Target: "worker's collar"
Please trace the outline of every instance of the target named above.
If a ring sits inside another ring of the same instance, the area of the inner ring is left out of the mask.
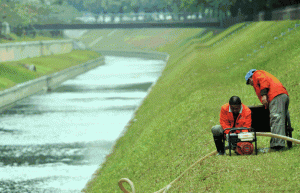
[[[239,112],[240,113],[242,113],[243,107],[241,104],[241,108]],[[229,104],[229,112],[233,112],[232,111]]]

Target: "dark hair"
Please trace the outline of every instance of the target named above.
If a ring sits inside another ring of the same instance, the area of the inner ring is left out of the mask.
[[[229,104],[232,105],[241,105],[241,99],[237,96],[232,96],[229,101]]]
[[[249,83],[250,79],[250,77],[251,79],[253,75],[252,75],[248,78],[247,83],[247,84],[251,84]]]

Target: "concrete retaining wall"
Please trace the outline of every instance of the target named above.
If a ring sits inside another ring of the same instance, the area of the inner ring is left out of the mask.
[[[59,54],[68,53],[72,51],[73,49],[73,40],[52,40],[50,41],[40,41],[24,42],[10,43],[0,44],[0,62],[9,61],[14,61],[23,59],[28,58],[37,57],[55,54]]]
[[[64,70],[50,75],[45,76],[17,85],[13,87],[0,92],[0,110],[3,110],[14,105],[16,101],[23,99],[29,96],[37,93],[43,91],[49,91],[55,88],[65,81],[90,70],[105,63],[104,56],[87,62]]]
[[[96,51],[102,53],[100,54],[105,55],[110,56],[108,55],[114,56],[129,57],[133,57],[147,59],[159,60],[168,61],[169,57],[170,56],[166,53],[160,52],[151,51],[153,52],[147,51],[135,51],[117,50],[106,50],[96,49]]]

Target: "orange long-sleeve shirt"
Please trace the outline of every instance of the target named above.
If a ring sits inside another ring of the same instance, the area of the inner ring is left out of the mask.
[[[235,125],[236,128],[242,127],[251,128],[252,121],[251,116],[251,110],[245,105],[243,103],[239,114],[236,120]],[[226,104],[225,104],[221,107],[220,118],[220,123],[223,129],[233,128],[234,124],[234,117],[232,112],[231,112],[229,103]],[[224,134],[229,134],[229,130],[228,130],[224,132],[226,133]],[[249,130],[242,130],[242,132],[246,132]],[[236,133],[239,133],[241,131],[236,131]]]
[[[269,103],[277,96],[281,94],[287,94],[288,96],[288,93],[286,89],[282,84],[276,77],[269,73],[263,70],[256,70],[253,74],[252,78],[253,80],[253,86],[256,93],[256,94],[261,102],[262,102],[262,100],[261,91],[264,89],[268,89],[267,98],[267,99]]]

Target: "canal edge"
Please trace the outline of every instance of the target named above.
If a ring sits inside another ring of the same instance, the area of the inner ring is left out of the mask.
[[[104,55],[100,57],[86,62],[82,64],[77,65],[52,74],[43,76],[33,80],[27,81],[23,83],[18,84],[13,87],[0,91],[0,112],[6,109],[13,107],[17,101],[21,100],[30,96],[42,92],[48,92],[54,89],[62,83],[81,74],[82,74],[97,67],[105,64],[105,60]]]

